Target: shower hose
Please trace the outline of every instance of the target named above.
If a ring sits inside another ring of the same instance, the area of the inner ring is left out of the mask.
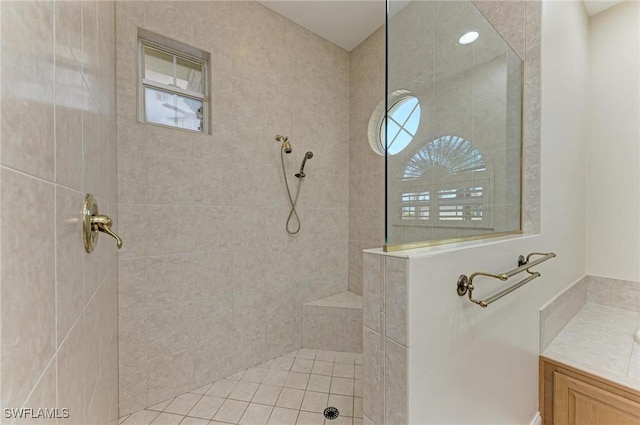
[[[301,227],[301,223],[300,219],[296,210],[296,205],[298,200],[298,196],[300,191],[300,187],[302,182],[303,177],[300,177],[298,183],[296,193],[294,198],[292,198],[290,190],[284,163],[284,143],[281,149],[281,161],[283,174],[286,188],[291,207],[289,215],[286,222],[286,231],[291,235],[295,235],[300,231]],[[291,222],[294,217],[297,224],[296,230],[290,230]]]

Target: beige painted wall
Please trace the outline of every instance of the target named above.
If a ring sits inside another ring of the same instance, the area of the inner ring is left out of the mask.
[[[117,255],[114,240],[103,234],[97,249],[90,255],[85,253],[82,241],[81,211],[85,193],[93,193],[99,202],[100,212],[111,216],[118,232],[117,209],[115,94],[115,7],[112,1],[55,1],[51,2],[1,2],[2,23],[1,46],[2,63],[1,192],[1,313],[2,333],[1,368],[2,408],[68,408],[69,417],[55,422],[32,418],[16,421],[2,417],[2,423],[114,424],[118,421]]]
[[[587,155],[587,194],[586,207],[587,217],[586,230],[587,274],[640,282],[640,212],[640,126],[638,122],[640,115],[640,1],[626,1],[590,18],[589,23],[589,58]]]
[[[255,2],[215,2],[118,2],[117,7],[117,38],[119,209],[123,239],[130,241],[120,252],[120,414],[148,406],[300,347],[302,303],[347,290],[349,79],[349,54]],[[204,135],[139,123],[136,118],[136,56],[137,26],[211,53],[212,95],[212,135]],[[288,135],[294,152],[284,158],[293,191],[298,180],[294,176],[306,151],[314,151],[314,157],[307,162],[298,207],[303,229],[293,238],[284,231],[289,210],[280,163],[280,145],[273,140],[276,134]]]

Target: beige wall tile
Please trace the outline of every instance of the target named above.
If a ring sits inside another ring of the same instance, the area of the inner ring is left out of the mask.
[[[384,273],[383,265],[384,257],[372,254],[364,253],[363,258],[363,325],[375,331],[379,332],[380,328],[379,314],[381,310]]]
[[[77,322],[60,348],[57,357],[58,378],[59,382],[58,389],[58,406],[69,408],[69,418],[63,422],[76,425],[82,425],[88,423],[85,414],[88,402],[85,398],[86,394],[81,390],[84,386],[84,378],[83,369],[77,366],[82,363],[83,345],[85,343],[84,330],[81,322]]]
[[[193,219],[194,215],[194,208],[192,207],[161,205],[147,205],[147,239],[149,243],[148,249],[149,255],[159,255],[189,252],[193,250],[194,242],[192,231],[194,223]]]
[[[363,331],[363,394],[363,412],[366,417],[370,417],[373,423],[378,424],[382,423],[381,418],[382,400],[380,396],[381,392],[382,378],[381,374],[380,343],[381,339],[379,334],[365,327]]]
[[[54,176],[54,47],[52,42],[54,29],[53,16],[53,4],[41,2],[19,2],[3,4],[2,23],[2,81],[2,98],[2,164],[51,181]]]
[[[54,359],[45,370],[25,404],[27,406],[41,406],[52,407],[57,405],[56,371],[56,363]],[[14,424],[27,425],[34,422],[32,418],[24,418],[22,419],[17,419],[13,422]],[[55,419],[44,419],[40,422],[47,425],[55,425]]]
[[[407,375],[407,348],[387,339],[385,346],[384,401],[384,423],[393,424],[406,423],[408,419],[408,401],[407,390],[408,386]]]
[[[56,265],[55,271],[56,277],[56,308],[58,343],[61,343],[73,324],[79,316],[85,304],[85,299],[83,289],[83,266],[85,251],[81,238],[82,230],[81,211],[84,200],[82,194],[57,186],[56,191]]]
[[[169,156],[148,154],[147,159],[147,201],[152,204],[193,205],[194,164],[192,159]]]
[[[385,330],[386,336],[400,344],[406,345],[408,343],[407,332],[407,298],[408,294],[406,285],[407,281],[407,262],[404,258],[386,257],[384,269],[384,310],[386,314]]]
[[[0,230],[3,252],[12,254],[2,256],[2,352],[3,400],[7,406],[21,406],[55,351],[55,278],[54,245],[54,216],[48,212],[55,210],[54,185],[2,168],[1,207],[2,222]]]

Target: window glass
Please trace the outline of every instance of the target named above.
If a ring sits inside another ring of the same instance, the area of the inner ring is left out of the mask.
[[[394,155],[402,151],[410,144],[418,129],[420,120],[420,107],[418,99],[414,96],[404,96],[397,101],[389,110],[387,115],[389,120],[387,125],[385,117],[382,118],[379,135],[379,144],[382,150],[387,151],[390,155]],[[386,134],[387,138],[385,138],[385,123],[386,125]]]
[[[173,55],[154,49],[148,48],[143,49],[145,53],[144,62],[144,78],[155,82],[170,85],[174,85],[173,70]]]
[[[148,87],[145,87],[145,121],[180,128],[201,131],[203,126],[202,115],[203,101],[163,91]]]
[[[203,92],[202,76],[202,65],[200,64],[177,57],[176,60],[176,84],[179,88],[190,91],[201,93]]]

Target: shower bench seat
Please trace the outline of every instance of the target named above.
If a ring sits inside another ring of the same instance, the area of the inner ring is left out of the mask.
[[[362,353],[362,296],[348,291],[325,298],[305,303],[303,307],[303,339],[302,344],[304,348],[349,352]]]

